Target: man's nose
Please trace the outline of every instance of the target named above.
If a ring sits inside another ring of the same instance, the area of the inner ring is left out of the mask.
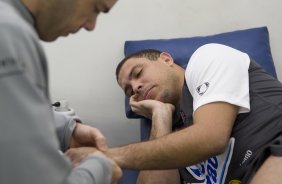
[[[97,18],[97,16],[94,16],[92,17],[86,21],[84,25],[83,26],[87,31],[91,31],[94,30],[96,24]]]
[[[133,88],[134,94],[140,94],[140,93],[142,89],[142,84],[141,83],[137,83],[137,82],[133,84]]]

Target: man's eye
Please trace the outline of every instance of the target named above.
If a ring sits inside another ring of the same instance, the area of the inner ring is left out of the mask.
[[[140,69],[136,72],[135,76],[136,78],[140,76],[142,72],[142,69]]]

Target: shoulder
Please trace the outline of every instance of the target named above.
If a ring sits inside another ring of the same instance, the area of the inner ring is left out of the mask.
[[[6,5],[2,5],[5,4],[0,2],[0,41],[1,39],[0,46],[0,51],[1,57],[7,57],[11,55],[21,57],[21,53],[28,53],[35,49],[33,48],[35,47],[40,47],[40,43],[37,34],[31,24],[29,24],[13,7]]]
[[[206,67],[214,65],[214,66],[219,65],[228,65],[236,64],[240,63],[237,61],[243,61],[243,62],[248,64],[250,59],[249,60],[249,56],[245,53],[241,51],[231,47],[222,44],[214,43],[210,43],[204,45],[200,47],[195,51],[191,57],[187,66],[187,68],[196,68],[206,66]]]
[[[1,42],[9,40],[10,41],[17,39],[30,37],[35,37],[37,36],[34,29],[20,14],[15,8],[10,5],[0,1],[0,10],[1,8],[0,15],[0,25],[1,29],[0,30],[1,35],[0,33]]]
[[[192,60],[200,57],[201,59],[217,57],[228,57],[236,55],[246,55],[246,54],[234,48],[230,47],[226,45],[215,43],[208,43],[210,44],[206,44],[200,47],[195,51],[191,57]]]

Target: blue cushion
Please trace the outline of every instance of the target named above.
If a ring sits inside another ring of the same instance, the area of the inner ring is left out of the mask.
[[[128,41],[125,42],[124,52],[126,57],[127,56],[135,52],[146,49],[155,49],[166,52],[170,53],[176,63],[183,67],[185,67],[194,51],[201,46],[208,43],[218,43],[227,45],[246,53],[258,63],[269,73],[276,78],[276,73],[272,58],[270,46],[269,41],[269,35],[267,27],[258,27],[260,28],[255,28],[224,33],[208,36],[203,36],[187,38],[162,39],[152,40]],[[128,103],[128,98],[125,99],[126,115],[129,118],[139,118],[141,117],[132,112],[130,107]]]
[[[137,170],[124,169],[122,170],[123,172],[122,178],[118,181],[118,184],[132,184],[136,183],[137,178],[139,173],[139,171]]]

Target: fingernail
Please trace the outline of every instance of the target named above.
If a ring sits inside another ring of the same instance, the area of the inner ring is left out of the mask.
[[[106,151],[108,148],[107,144],[101,144],[100,147],[103,151]]]

